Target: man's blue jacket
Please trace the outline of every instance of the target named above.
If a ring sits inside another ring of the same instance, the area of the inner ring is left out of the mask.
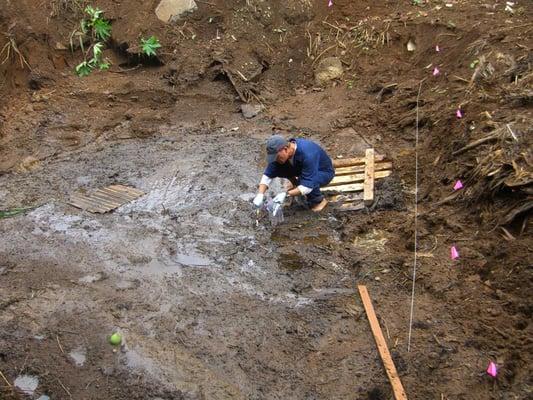
[[[331,159],[323,149],[315,142],[305,139],[298,138],[289,140],[296,143],[297,147],[291,163],[289,159],[285,164],[273,162],[268,165],[264,173],[267,177],[272,178],[280,177],[285,178],[289,178],[298,177],[298,184],[312,189],[318,188],[328,183],[333,177],[335,173]]]

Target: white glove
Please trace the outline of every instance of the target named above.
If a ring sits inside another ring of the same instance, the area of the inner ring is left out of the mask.
[[[261,207],[264,201],[264,197],[265,197],[263,193],[258,193],[253,200],[253,204],[258,208]]]
[[[274,197],[273,202],[281,205],[283,204],[286,198],[287,194],[287,192],[283,192],[281,193],[280,193]]]

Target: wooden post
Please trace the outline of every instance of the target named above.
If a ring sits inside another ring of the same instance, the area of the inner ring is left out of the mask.
[[[373,204],[374,200],[374,148],[369,148],[371,149],[366,149],[365,156],[365,163],[364,186],[364,202],[365,206],[369,206]]]
[[[393,389],[395,400],[407,400],[407,397],[392,359],[378,321],[370,298],[366,286],[362,285],[358,285],[359,292],[365,309],[376,344],[387,374]]]

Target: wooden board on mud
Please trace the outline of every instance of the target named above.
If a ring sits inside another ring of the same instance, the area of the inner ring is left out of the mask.
[[[386,159],[385,155],[375,154],[374,149],[371,148],[366,150],[364,157],[355,157],[334,160],[335,176],[329,184],[321,189],[326,195],[329,201],[339,204],[339,210],[352,211],[359,210],[372,205],[374,201],[374,184],[376,180],[385,178],[392,174],[392,163]]]
[[[143,191],[135,188],[121,185],[112,185],[107,187],[101,188],[89,194],[75,193],[71,196],[69,203],[70,204],[76,207],[93,213],[104,213],[115,209],[131,201],[136,199],[145,194]]]

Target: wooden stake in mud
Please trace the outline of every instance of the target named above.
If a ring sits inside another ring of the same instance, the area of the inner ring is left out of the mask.
[[[364,188],[364,202],[365,206],[369,206],[373,204],[374,200],[374,148],[369,148],[371,149],[366,149],[365,158]]]
[[[359,292],[375,339],[377,347],[379,352],[387,374],[393,389],[395,400],[408,400],[389,351],[378,321],[370,298],[366,286],[362,285],[358,285]]]

